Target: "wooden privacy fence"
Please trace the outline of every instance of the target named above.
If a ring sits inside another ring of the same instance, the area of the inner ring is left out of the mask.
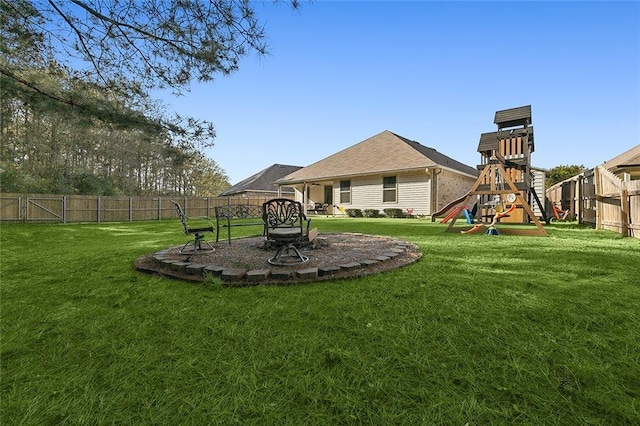
[[[607,170],[599,166],[596,170],[596,195],[597,199],[596,214],[596,229],[604,229],[618,232],[626,236],[632,236],[640,238],[640,181],[623,181]]]
[[[555,205],[563,210],[569,210],[569,219],[578,221],[596,227],[596,206],[595,183],[595,177],[594,168],[556,184],[546,190],[546,204],[545,209],[550,216],[553,216],[551,205]]]
[[[254,198],[240,197],[119,197],[104,196],[13,194],[0,194],[0,221],[31,223],[39,222],[60,223],[89,222],[127,222],[149,220],[176,219],[177,215],[171,200],[179,202],[188,216],[214,216],[215,207],[231,204],[241,204],[260,205],[271,197]]]
[[[571,217],[576,219],[581,223],[589,223],[597,229],[611,230],[625,236],[640,238],[640,180],[623,180],[603,167],[599,166],[593,169],[559,183],[546,190],[547,203],[555,203],[561,205],[561,209],[569,209]]]

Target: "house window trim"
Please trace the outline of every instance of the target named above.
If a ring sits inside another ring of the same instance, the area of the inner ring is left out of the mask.
[[[340,203],[343,204],[351,204],[352,202],[352,191],[351,180],[341,180],[339,183],[339,191]],[[349,183],[347,188],[346,186],[347,190],[343,186],[343,182]],[[347,195],[348,197],[348,201],[343,201],[343,196],[344,196]]]
[[[394,176],[383,176],[382,181],[382,202],[385,204],[398,204],[398,181],[397,176],[393,175]],[[385,180],[389,178],[393,178],[394,182],[392,187],[387,188]],[[385,200],[385,194],[390,193],[388,192],[393,192],[394,195],[393,200]]]

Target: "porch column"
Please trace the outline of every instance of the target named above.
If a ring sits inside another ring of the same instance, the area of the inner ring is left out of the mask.
[[[303,190],[302,201],[304,214],[307,215],[307,206],[308,202],[307,191],[307,182],[304,182],[303,185]]]

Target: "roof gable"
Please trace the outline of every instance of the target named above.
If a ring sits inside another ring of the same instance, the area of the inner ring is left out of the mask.
[[[278,183],[282,184],[344,177],[360,175],[388,173],[402,171],[424,169],[435,166],[442,166],[451,168],[460,172],[476,175],[477,171],[434,150],[386,130],[380,133],[297,171],[279,180]]]
[[[250,191],[273,192],[278,192],[278,186],[274,182],[283,177],[302,168],[301,166],[284,165],[280,164],[275,164],[267,168],[237,183],[221,193],[220,196],[228,196]]]

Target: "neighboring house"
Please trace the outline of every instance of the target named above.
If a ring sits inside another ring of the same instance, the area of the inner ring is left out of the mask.
[[[275,164],[251,176],[232,186],[218,196],[240,196],[249,198],[254,197],[271,197],[294,198],[294,189],[290,187],[277,185],[273,183],[279,179],[300,169],[300,166]]]
[[[530,170],[531,172],[531,186],[546,212],[545,185],[547,169],[532,166]],[[544,217],[544,215],[538,204],[535,200],[530,200],[529,203],[536,217],[540,218]]]
[[[627,151],[604,163],[602,166],[623,180],[635,180],[640,179],[640,145],[636,145],[636,146]],[[625,174],[629,176],[629,179],[625,178]]]
[[[382,211],[388,208],[400,209],[404,212],[410,211],[415,215],[429,215],[453,200],[465,194],[476,181],[478,173],[476,169],[461,163],[431,148],[388,131],[384,131],[376,135],[306,167],[300,169],[276,181],[279,185],[295,187],[296,199],[310,209],[316,204],[328,203],[328,214],[344,214],[345,209],[376,209]]]

